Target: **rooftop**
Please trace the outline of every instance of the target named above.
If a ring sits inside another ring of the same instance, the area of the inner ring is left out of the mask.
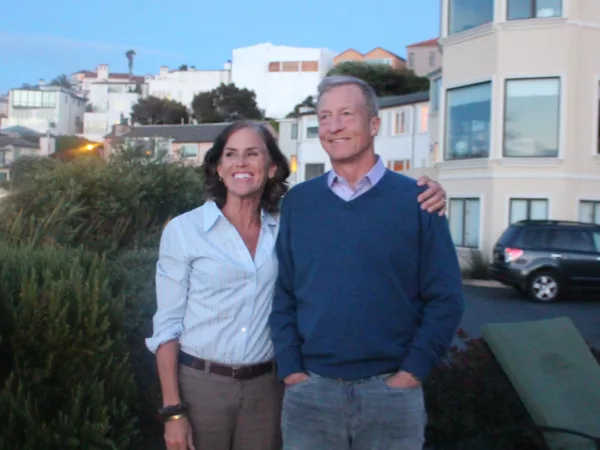
[[[9,147],[26,148],[37,149],[38,147],[37,145],[31,142],[17,137],[13,137],[5,135],[0,135],[0,150],[5,150]]]
[[[435,39],[431,39],[424,41],[423,41],[408,45],[407,48],[422,47],[430,47],[437,46],[438,44],[438,38],[433,38]]]
[[[144,125],[132,127],[131,130],[122,135],[123,138],[169,138],[176,142],[188,143],[207,142],[213,142],[218,135],[230,123],[214,123],[212,124],[201,124],[169,125]]]

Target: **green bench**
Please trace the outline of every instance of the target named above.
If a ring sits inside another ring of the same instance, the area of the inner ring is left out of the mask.
[[[600,409],[600,367],[582,337],[569,318],[562,317],[553,319],[517,323],[487,324],[482,329],[482,337],[492,352],[521,399],[532,420],[533,424],[541,429],[559,428],[572,431],[582,435],[546,430],[541,433],[549,450],[595,450],[600,448]],[[596,443],[591,439],[582,436],[589,436],[598,439]]]

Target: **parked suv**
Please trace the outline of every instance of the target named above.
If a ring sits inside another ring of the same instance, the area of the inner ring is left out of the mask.
[[[494,248],[490,271],[491,278],[525,293],[532,300],[546,302],[557,300],[570,290],[600,289],[600,225],[575,222],[541,220],[528,220],[518,222],[510,226],[499,239]]]

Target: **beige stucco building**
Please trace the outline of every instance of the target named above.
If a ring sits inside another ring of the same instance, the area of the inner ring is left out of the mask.
[[[536,219],[600,221],[600,154],[599,139],[600,49],[600,0],[442,0],[441,28],[442,70],[432,74],[430,115],[431,150],[434,167],[424,171],[441,181],[449,196],[449,219],[454,241],[459,249],[480,249],[487,259],[496,240],[511,222],[527,218]]]

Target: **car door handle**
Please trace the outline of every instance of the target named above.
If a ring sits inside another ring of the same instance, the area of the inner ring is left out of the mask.
[[[560,259],[564,257],[560,254],[554,253],[550,255],[552,256],[551,257],[555,259]]]

